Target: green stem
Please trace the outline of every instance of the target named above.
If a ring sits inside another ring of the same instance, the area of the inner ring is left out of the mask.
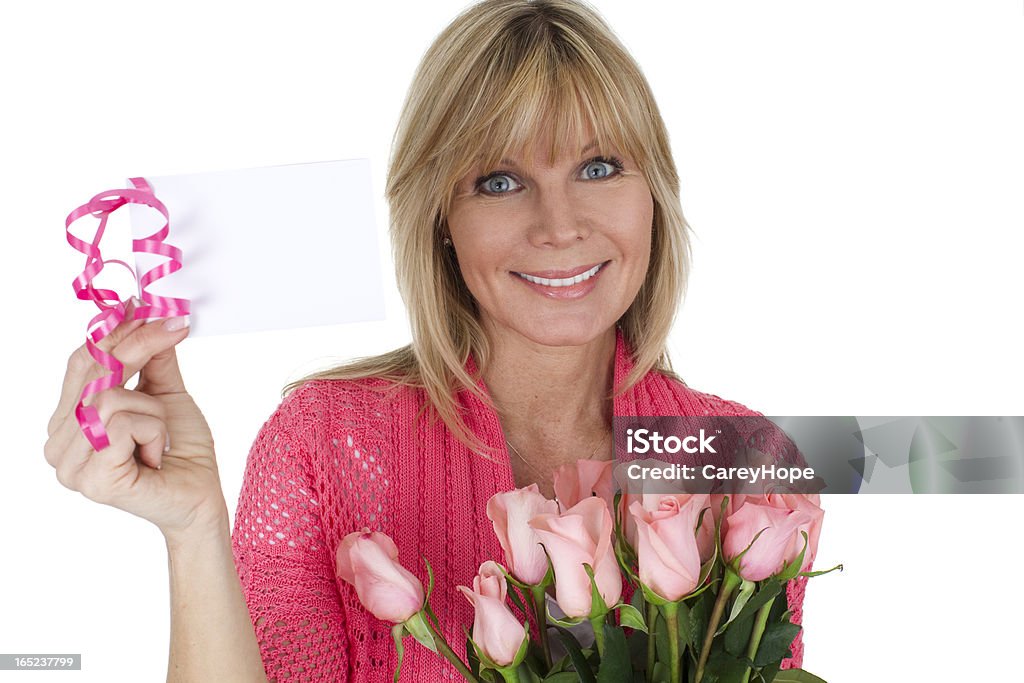
[[[605,615],[602,615],[589,620],[593,629],[595,638],[595,642],[599,656],[603,658],[604,652],[604,638],[603,627],[605,619]]]
[[[661,607],[667,626],[669,642],[670,668],[670,679],[671,683],[681,683],[680,655],[679,650],[679,638],[678,613],[679,603],[675,602],[669,602]]]
[[[520,683],[521,679],[519,673],[519,666],[514,667],[498,669],[504,679],[505,683]]]
[[[753,627],[750,640],[747,647],[746,656],[752,662],[756,654],[768,620],[770,611],[775,600],[774,597],[758,610]],[[742,678],[742,683],[748,683],[751,670],[748,666]]]
[[[433,636],[435,644],[438,648],[438,652],[454,666],[466,681],[473,683],[483,683],[480,679],[476,677],[468,667],[461,659],[451,648],[446,641],[441,633],[431,624],[429,618],[424,620]]]
[[[713,640],[726,606],[731,595],[742,582],[741,577],[727,568],[725,572],[723,582],[712,611],[696,670],[695,683],[701,682],[706,664],[709,657]]]
[[[552,664],[547,629],[546,606],[546,587],[543,585],[531,586],[532,602],[532,606],[537,623],[540,641],[542,647],[546,671],[550,671]]]
[[[656,635],[657,621],[659,613],[656,605],[652,604],[647,604],[647,611],[648,637],[647,644],[647,660],[646,679],[647,683],[653,683],[653,676],[656,659]]]

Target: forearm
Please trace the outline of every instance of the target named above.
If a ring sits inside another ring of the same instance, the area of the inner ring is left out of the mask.
[[[179,536],[167,537],[171,607],[171,624],[170,647],[167,681],[171,683],[188,681],[263,682],[267,680],[255,634],[233,561],[228,517],[226,508],[208,528]]]

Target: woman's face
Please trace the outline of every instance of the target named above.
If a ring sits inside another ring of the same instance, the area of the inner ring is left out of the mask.
[[[488,335],[519,335],[539,344],[553,346],[582,345],[609,331],[634,300],[645,278],[649,263],[654,205],[649,185],[632,160],[616,152],[601,157],[592,143],[561,150],[553,165],[547,165],[548,140],[539,140],[528,167],[522,153],[502,160],[496,168],[476,168],[458,183],[447,223],[464,280],[479,305],[482,324]]]

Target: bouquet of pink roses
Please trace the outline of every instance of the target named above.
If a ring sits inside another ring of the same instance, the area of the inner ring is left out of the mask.
[[[820,678],[799,669],[779,670],[801,626],[790,622],[786,601],[786,581],[828,573],[811,571],[823,515],[817,495],[615,494],[610,462],[580,461],[554,473],[555,501],[543,497],[535,485],[492,496],[486,508],[504,552],[505,565],[484,561],[471,587],[458,587],[476,609],[463,660],[444,639],[429,601],[434,579],[429,563],[427,591],[413,574],[397,563],[398,549],[388,536],[365,529],[347,536],[337,550],[338,576],[353,584],[362,604],[378,618],[392,622],[400,669],[405,635],[449,660],[466,680],[513,683],[682,683],[779,683],[822,682]],[[534,642],[529,623],[519,622],[510,604],[543,626]],[[623,601],[623,576],[632,599]],[[553,587],[554,605],[547,598]]]

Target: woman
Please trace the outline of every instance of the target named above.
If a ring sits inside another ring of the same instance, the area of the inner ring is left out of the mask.
[[[261,680],[264,670],[270,680],[389,681],[396,663],[388,626],[362,610],[351,587],[335,576],[335,549],[346,534],[367,526],[395,538],[403,564],[425,579],[424,557],[437,574],[432,603],[450,643],[460,645],[473,614],[454,586],[469,582],[483,559],[502,557],[484,508],[492,494],[535,482],[550,496],[552,470],[577,458],[613,459],[612,415],[745,415],[745,407],[689,389],[671,373],[664,347],[683,289],[689,249],[666,132],[648,85],[632,59],[593,10],[570,0],[488,0],[465,11],[434,41],[413,81],[395,139],[387,189],[399,285],[412,319],[413,345],[298,381],[263,427],[250,453],[233,533],[219,484],[210,431],[182,384],[173,349],[187,334],[187,321],[125,322],[101,344],[141,377],[137,390],[113,389],[95,396],[113,445],[92,454],[71,412],[84,383],[100,373],[84,348],[73,354],[45,453],[65,486],[154,521],[168,540],[172,595],[171,680]],[[452,672],[442,660],[416,646],[407,648],[402,676],[432,681]],[[789,604],[799,613],[801,594],[793,592]]]

